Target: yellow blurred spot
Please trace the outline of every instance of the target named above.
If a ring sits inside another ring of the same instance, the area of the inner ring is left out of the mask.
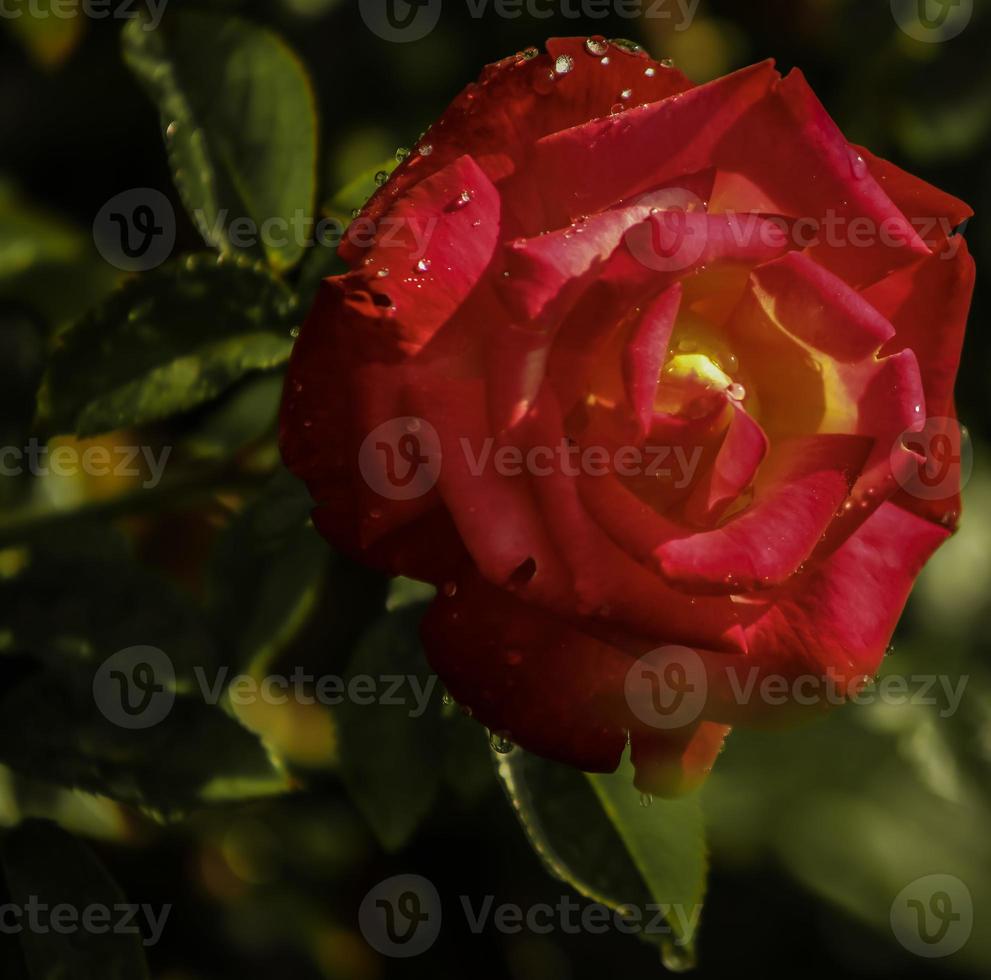
[[[269,703],[260,697],[249,704],[232,704],[234,712],[246,727],[257,734],[285,761],[309,768],[323,768],[336,766],[337,752],[337,740],[334,722],[328,709],[317,704],[304,704],[290,700],[284,704]]]
[[[376,980],[382,975],[381,962],[363,939],[353,932],[339,928],[329,926],[316,933],[313,945],[313,956],[318,966],[326,976],[338,980]]]

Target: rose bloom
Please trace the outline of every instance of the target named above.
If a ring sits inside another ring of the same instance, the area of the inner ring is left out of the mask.
[[[366,205],[340,250],[351,271],[324,281],[291,359],[282,412],[282,454],[315,498],[314,524],[335,546],[371,566],[434,583],[439,591],[421,626],[426,655],[454,698],[502,739],[589,771],[612,771],[630,742],[638,787],[647,792],[676,795],[705,778],[731,725],[771,726],[814,714],[838,700],[815,691],[851,691],[877,670],[918,570],[954,529],[959,512],[959,441],[952,392],[973,284],[974,266],[957,226],[972,213],[965,204],[846,141],[797,69],[784,78],[766,61],[699,87],[629,43],[561,38],[490,66],[455,101]]]

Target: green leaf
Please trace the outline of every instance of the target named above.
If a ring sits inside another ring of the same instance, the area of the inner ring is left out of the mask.
[[[123,30],[124,57],[158,106],[176,186],[206,241],[224,252],[233,252],[231,222],[250,218],[260,233],[272,218],[291,223],[250,250],[257,255],[264,254],[275,270],[289,269],[302,257],[305,241],[297,220],[313,216],[316,180],[317,132],[314,95],[306,71],[292,50],[271,31],[229,15],[184,11],[168,16],[159,29],[150,30],[146,19],[132,19]]]
[[[386,849],[396,851],[406,843],[433,804],[443,769],[444,730],[436,694],[436,677],[428,669],[416,634],[423,607],[410,606],[387,615],[361,638],[345,681],[349,692],[360,677],[372,678],[376,691],[374,703],[359,703],[362,697],[346,697],[336,714],[339,727],[341,774],[350,793]],[[387,678],[404,676],[404,683],[388,700],[402,703],[383,703],[392,683]],[[418,702],[416,691],[428,698]]]
[[[191,807],[256,798],[286,792],[290,785],[279,764],[269,756],[259,739],[219,708],[192,695],[179,694],[165,719],[146,729],[125,730],[101,713],[94,700],[91,677],[43,671],[11,687],[0,702],[0,762],[28,777],[99,794],[171,817],[179,817]]]
[[[257,738],[222,710],[218,656],[204,616],[179,591],[129,558],[123,541],[103,527],[80,524],[42,535],[28,544],[25,567],[0,583],[0,634],[4,639],[0,661],[0,761],[23,775],[67,787],[77,788],[174,814],[193,804],[274,794],[288,789],[285,776]],[[133,647],[155,648],[168,666],[168,676],[156,676],[168,693],[164,713],[142,730],[122,727],[120,710],[106,698],[109,692],[100,672],[109,658]]]
[[[178,678],[191,686],[194,667],[212,668],[218,660],[206,620],[193,604],[162,577],[136,562],[127,552],[125,542],[102,525],[75,522],[67,528],[43,534],[29,543],[24,569],[0,581],[0,630],[5,634],[5,654],[29,654],[55,670],[85,673],[88,678],[108,656],[133,645],[152,645],[169,653]]]
[[[278,414],[284,378],[281,372],[251,375],[224,395],[216,404],[207,407],[204,417],[181,442],[185,454],[196,460],[213,460],[229,458],[274,432]]]
[[[297,633],[319,597],[331,552],[310,524],[309,515],[313,503],[304,485],[282,469],[263,492],[239,514],[218,539],[209,570],[211,608],[217,633],[229,648],[229,660],[240,669],[264,671]]]
[[[585,774],[514,748],[509,754],[495,754],[497,772],[531,844],[549,871],[586,897],[615,910],[631,907],[640,911],[643,939],[660,944],[663,962],[671,969],[683,969],[693,963],[693,945],[704,894],[707,862],[701,809],[697,795],[674,800],[657,800],[645,807],[633,785],[633,769],[626,759],[614,775]],[[662,906],[668,928],[661,933],[648,928],[652,911]]]
[[[354,211],[363,207],[380,185],[377,175],[383,173],[390,175],[397,165],[396,158],[390,158],[361,172],[334,194],[326,208],[329,214],[340,219],[346,224],[351,220]]]
[[[78,929],[66,934],[49,927],[44,932],[26,927],[18,936],[29,980],[147,980],[149,973],[144,953],[142,936],[111,927],[120,923],[120,912],[114,909],[127,901],[120,888],[90,848],[48,821],[30,820],[5,835],[2,841],[2,865],[11,903],[23,909],[31,903],[52,908],[61,905],[69,905],[79,917],[92,908],[108,909],[111,917],[106,932],[84,928],[80,917]],[[164,908],[155,910],[160,923]]]
[[[436,594],[436,588],[430,584],[400,576],[395,578],[390,581],[388,594],[386,602],[386,609],[391,612],[408,606],[431,601]]]
[[[296,307],[295,296],[262,269],[239,263],[216,262],[212,258],[191,257],[132,280],[107,302],[59,335],[39,402],[55,430],[87,436],[122,427],[138,425],[185,411],[212,399],[250,371],[272,368],[286,361],[293,345],[289,332]]]
[[[99,257],[90,235],[61,217],[27,202],[12,183],[0,177],[0,301],[11,302],[40,314],[50,323],[60,323],[92,305],[113,288],[120,273]]]

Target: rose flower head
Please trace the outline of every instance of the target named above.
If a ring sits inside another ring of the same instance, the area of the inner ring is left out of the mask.
[[[294,350],[284,394],[281,441],[285,462],[311,489],[316,526],[337,548],[374,567],[434,583],[439,591],[421,626],[426,655],[453,697],[501,739],[588,771],[612,771],[629,741],[639,788],[672,795],[694,787],[711,768],[730,726],[779,726],[841,702],[876,672],[918,571],[956,526],[963,456],[953,391],[975,270],[958,226],[972,213],[965,204],[847,141],[797,69],[784,78],[766,61],[701,86],[627,42],[567,37],[491,65],[447,109],[354,221],[340,250],[351,271],[324,281]]]

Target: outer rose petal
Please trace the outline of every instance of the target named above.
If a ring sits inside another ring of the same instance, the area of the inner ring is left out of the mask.
[[[766,678],[822,678],[831,675],[839,682],[852,683],[877,671],[918,572],[938,546],[944,542],[951,532],[889,502],[884,504],[833,554],[778,590],[767,594],[752,623],[745,628],[749,651],[742,658],[702,652],[708,672],[708,698],[706,716],[725,723],[786,724],[810,709],[794,704],[774,705],[755,696],[741,701],[738,691],[749,684],[755,693]],[[819,701],[813,710],[826,711],[830,705]]]
[[[538,138],[608,114],[622,91],[631,90],[630,104],[652,103],[693,87],[691,82],[678,70],[665,67],[642,53],[632,53],[614,45],[610,45],[610,71],[604,71],[599,59],[588,55],[583,38],[560,38],[547,41],[547,53],[528,59],[516,55],[487,66],[478,82],[468,85],[418,143],[419,147],[430,146],[428,156],[414,151],[367,203],[362,214],[376,222],[395,201],[428,176],[464,153],[473,157],[491,180],[497,183],[524,166],[531,147]],[[506,194],[508,209],[518,221],[517,234],[533,233],[547,226],[539,196],[526,186],[519,195]],[[340,253],[350,264],[358,261],[364,249],[346,237]],[[571,58],[572,69],[563,73],[554,70],[558,58]]]

